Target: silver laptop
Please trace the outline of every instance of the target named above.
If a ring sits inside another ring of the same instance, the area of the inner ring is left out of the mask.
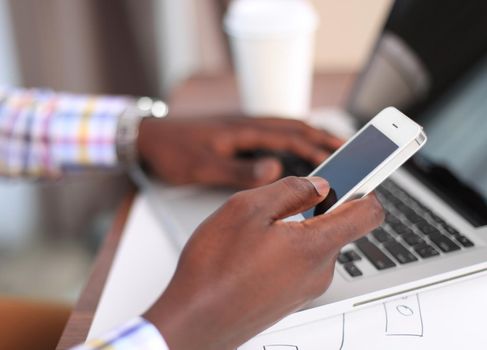
[[[376,191],[386,211],[386,221],[382,226],[361,239],[343,248],[338,260],[334,279],[326,293],[308,305],[305,312],[307,321],[315,315],[320,318],[401,296],[475,276],[487,270],[487,53],[449,83],[434,98],[424,100],[420,107],[416,106],[411,116],[426,129],[429,139],[428,143],[408,165],[399,170]],[[231,192],[211,190],[196,187],[172,188],[152,183],[148,186],[152,201],[162,220],[175,234],[177,244],[181,246],[196,226],[228,198]],[[274,327],[287,327],[300,323],[303,317],[301,312],[297,312]]]

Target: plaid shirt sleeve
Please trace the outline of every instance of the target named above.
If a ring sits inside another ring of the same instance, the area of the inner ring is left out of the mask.
[[[84,344],[76,347],[70,350],[131,350],[135,349],[154,350],[169,350],[169,349],[163,338],[158,331],[152,324],[140,317],[138,317],[115,329],[101,338],[90,340]]]
[[[117,164],[115,140],[118,119],[132,102],[130,98],[111,96],[94,96],[60,93],[39,89],[12,89],[0,87],[0,176],[56,177],[69,169],[84,167],[112,167]]]

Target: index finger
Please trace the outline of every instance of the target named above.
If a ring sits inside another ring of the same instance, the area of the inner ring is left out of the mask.
[[[316,144],[324,147],[330,150],[335,150],[343,145],[344,141],[326,130],[316,128],[305,122],[296,120],[279,118],[257,118],[255,123],[263,127],[274,131],[281,129],[288,132],[297,133],[309,138],[309,140]]]
[[[247,128],[240,130],[234,134],[221,137],[215,141],[215,146],[221,154],[229,155],[241,151],[257,149],[263,149],[271,151],[286,151],[292,153],[313,163],[320,164],[329,154],[326,150],[320,147],[302,135],[290,135],[274,131]]]
[[[344,144],[344,140],[336,136],[325,130],[321,129],[316,129],[310,126],[307,126],[305,133],[312,141],[325,147],[330,150],[334,151],[340,147]]]
[[[339,249],[343,246],[362,237],[376,228],[384,221],[384,214],[382,206],[375,195],[371,194],[366,197],[345,203],[329,213],[317,216],[301,222],[304,227],[305,231],[319,237],[314,237],[314,241],[316,241],[324,248],[330,248],[331,244],[334,248]]]

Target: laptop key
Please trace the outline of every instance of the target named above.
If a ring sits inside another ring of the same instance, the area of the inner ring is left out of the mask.
[[[355,244],[362,253],[378,270],[382,270],[396,266],[396,264],[388,257],[376,246],[365,237],[364,237],[356,241],[355,240]]]
[[[393,214],[389,212],[387,212],[385,218],[385,222],[390,225],[393,226],[397,225],[401,225],[402,223],[399,218],[398,218]]]
[[[401,236],[402,239],[410,246],[415,246],[419,244],[425,243],[424,239],[422,238],[418,235],[414,233],[409,233]]]
[[[446,236],[440,233],[429,234],[429,239],[439,247],[442,251],[446,253],[458,250],[461,248],[450,239]]]
[[[441,234],[439,230],[433,226],[428,224],[428,225],[421,226],[421,228],[418,227],[418,228],[421,232],[422,233],[426,235],[436,235]]]
[[[358,261],[362,259],[360,255],[356,252],[353,250],[348,250],[346,251],[340,252],[340,253],[337,258],[337,261],[342,264],[343,264],[351,262]]]
[[[467,237],[460,234],[456,235],[453,237],[464,247],[470,247],[474,246],[474,243],[469,239]]]
[[[392,226],[393,231],[399,235],[409,234],[413,234],[414,233],[410,228],[405,225],[401,223],[400,225],[396,225]]]
[[[407,205],[402,202],[399,198],[392,196],[387,199],[396,207],[396,208],[402,212],[403,210],[407,210],[409,209]]]
[[[418,260],[414,254],[412,253],[401,244],[397,242],[393,241],[395,242],[388,242],[384,243],[384,247],[400,264],[404,264],[412,262]]]
[[[436,249],[431,246],[427,244],[421,244],[417,246],[414,249],[418,255],[422,258],[428,258],[432,257],[440,255],[439,254],[439,253]]]
[[[353,250],[348,250],[343,253],[349,258],[349,260],[353,262],[354,261],[358,261],[362,259],[362,258],[358,253]]]
[[[385,243],[383,242],[394,240],[394,238],[387,232],[383,229],[382,228],[378,228],[372,232],[373,237],[379,242],[381,243]]]
[[[460,232],[454,228],[445,223],[441,226],[445,231],[451,235],[455,236],[456,235],[460,234]]]
[[[405,215],[407,215],[413,213],[412,209],[410,209],[407,205],[402,202],[398,201],[394,202],[394,203],[396,207],[399,211],[401,213]]]
[[[409,222],[414,223],[412,224],[423,222],[424,220],[424,218],[420,215],[414,212],[407,215],[406,216]]]
[[[354,264],[350,262],[345,264],[344,263],[344,268],[351,277],[357,277],[363,275],[362,271]]]
[[[351,261],[349,257],[342,252],[338,255],[337,260],[340,264],[344,264],[349,262]]]
[[[430,210],[428,213],[432,220],[436,223],[442,225],[446,225],[446,222],[441,218],[432,212]]]
[[[423,232],[424,230],[428,230],[430,227],[434,227],[429,223],[428,223],[426,219],[423,219],[422,221],[415,223],[415,225],[414,226],[419,230]]]

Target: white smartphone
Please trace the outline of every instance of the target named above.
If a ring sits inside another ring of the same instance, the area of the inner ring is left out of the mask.
[[[422,127],[395,108],[387,107],[378,114],[315,170],[309,175],[325,178],[330,184],[330,192],[326,199],[314,208],[301,214],[306,218],[318,215],[334,209],[346,201],[363,197],[371,192],[420,149],[426,143],[427,139]]]

